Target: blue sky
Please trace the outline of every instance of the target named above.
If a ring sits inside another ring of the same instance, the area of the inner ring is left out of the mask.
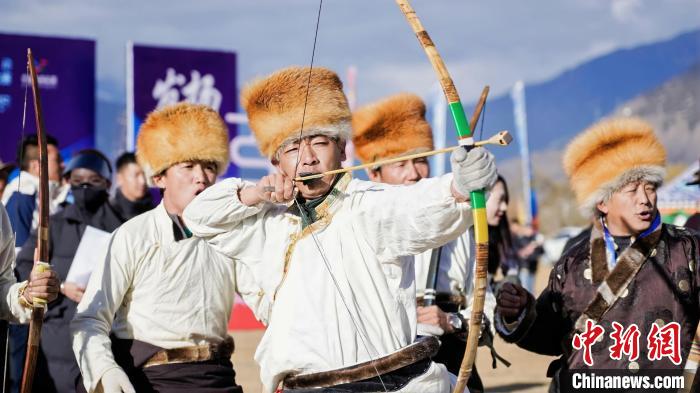
[[[484,84],[492,85],[492,94],[502,92],[519,79],[532,82],[548,79],[581,62],[616,49],[665,39],[700,26],[700,0],[505,0],[501,1],[449,0],[414,0],[413,5],[443,56],[465,102],[475,100]],[[124,101],[124,45],[127,40],[148,44],[234,50],[239,54],[239,84],[287,65],[307,65],[310,59],[318,1],[292,0],[267,1],[219,0],[203,1],[145,0],[137,1],[69,0],[3,0],[0,6],[0,31],[6,32],[55,35],[96,39],[98,51],[98,95],[105,100]],[[358,68],[358,100],[362,103],[401,91],[410,91],[426,96],[435,82],[435,76],[425,56],[395,3],[389,0],[324,0],[315,63],[332,68],[342,74],[351,64]]]

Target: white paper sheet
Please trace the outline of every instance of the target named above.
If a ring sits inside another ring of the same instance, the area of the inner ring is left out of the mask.
[[[93,269],[96,265],[106,257],[111,237],[111,233],[96,228],[91,226],[87,226],[80,241],[69,271],[65,281],[74,283],[82,288],[86,287]]]

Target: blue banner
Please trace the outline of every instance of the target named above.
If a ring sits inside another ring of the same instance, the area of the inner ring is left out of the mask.
[[[21,138],[25,95],[27,93],[25,134],[36,134],[35,119],[31,88],[27,91],[29,80],[27,73],[27,49],[31,48],[34,56],[40,91],[46,132],[58,139],[62,154],[66,159],[74,151],[94,145],[95,110],[95,42],[91,40],[7,34],[0,34],[0,134],[2,138],[0,145],[0,159],[5,162],[15,161],[17,145]]]
[[[228,124],[230,141],[236,137],[237,125],[226,119],[236,114],[238,98],[236,76],[236,53],[227,51],[219,51],[169,48],[129,44],[127,51],[127,110],[129,130],[127,132],[127,150],[133,150],[140,125],[152,110],[183,101],[208,105],[219,112]],[[230,165],[225,176],[239,176],[239,171],[237,165]]]

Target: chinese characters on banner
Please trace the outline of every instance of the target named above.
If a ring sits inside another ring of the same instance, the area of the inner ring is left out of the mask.
[[[138,130],[148,113],[154,110],[183,101],[207,105],[218,111],[222,118],[226,119],[237,112],[236,54],[234,52],[168,48],[129,44],[127,51],[127,112],[129,129],[127,133],[127,150],[134,150]],[[239,176],[239,169],[237,165],[230,165],[225,176]],[[235,124],[228,122],[230,141],[236,137],[237,129]]]
[[[21,140],[25,93],[29,82],[27,75],[27,48],[31,48],[34,56],[42,102],[46,131],[58,139],[63,157],[69,157],[73,151],[94,146],[95,112],[95,41],[89,40],[7,34],[0,34],[0,133],[3,141],[0,145],[0,159],[5,162],[15,161],[17,141]],[[36,133],[31,92],[27,104],[25,135]]]
[[[172,68],[168,68],[164,79],[158,79],[153,89],[152,94],[153,98],[157,100],[157,109],[183,101],[199,104],[203,104],[209,106],[218,111],[220,110],[222,101],[222,95],[215,85],[216,81],[213,75],[209,74],[201,75],[199,71],[193,69],[190,73],[189,83],[183,74],[179,74]]]
[[[680,325],[676,321],[659,326],[656,322],[652,324],[646,339],[647,358],[651,361],[656,361],[667,358],[676,365],[680,365],[681,361],[680,346]],[[614,342],[608,349],[612,360],[622,360],[624,354],[631,362],[639,359],[640,330],[637,325],[633,324],[626,328],[617,322],[612,322],[613,330],[609,336]],[[593,367],[591,348],[602,340],[605,331],[603,327],[588,319],[584,332],[575,334],[572,340],[572,347],[577,350],[582,350],[584,363],[589,367]]]

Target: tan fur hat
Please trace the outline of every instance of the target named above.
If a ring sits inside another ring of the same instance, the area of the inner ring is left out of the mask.
[[[387,98],[381,101],[360,108],[353,115],[352,123],[353,129],[353,142],[357,156],[364,163],[433,149],[433,137],[430,125],[425,119],[426,108],[421,98],[413,94],[401,93]]]
[[[346,96],[343,92],[343,86],[338,76],[332,71],[325,68],[313,68],[309,79],[309,67],[290,67],[278,71],[265,78],[256,80],[245,86],[241,93],[241,103],[247,113],[249,124],[258,143],[259,148],[263,155],[272,158],[279,148],[289,141],[298,138],[303,119],[303,136],[322,135],[337,137],[346,141],[350,135],[350,124],[351,116]]]
[[[631,182],[644,180],[659,185],[664,181],[666,153],[664,148],[655,135],[651,125],[639,118],[614,118],[604,120],[592,126],[576,137],[567,147],[563,156],[563,164],[581,211],[587,217],[595,217],[598,213],[596,205],[602,201],[608,200],[612,194]]]
[[[224,173],[229,163],[228,147],[229,143],[227,126],[216,111],[204,105],[198,105],[187,103],[180,103],[151,112],[139,129],[136,154],[138,162],[142,167],[148,179],[163,172],[172,165],[182,162],[196,160],[216,162],[219,174]]]

